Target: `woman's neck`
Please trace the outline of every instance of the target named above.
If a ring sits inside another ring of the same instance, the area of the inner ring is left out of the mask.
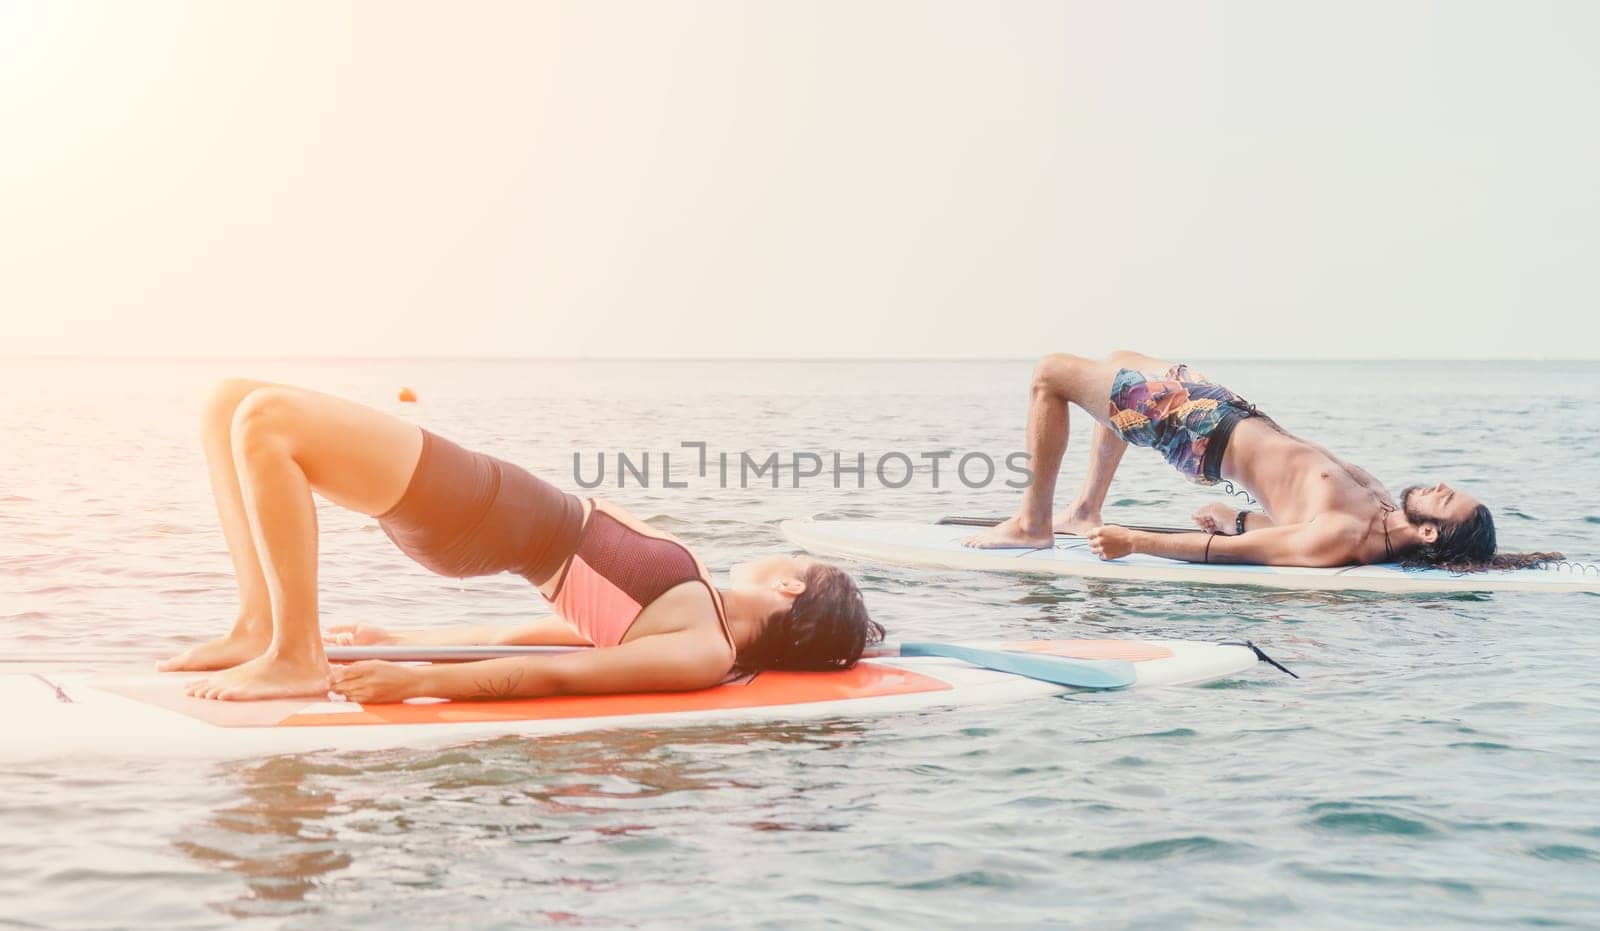
[[[765,624],[771,610],[765,599],[738,589],[720,590],[725,614],[736,650],[742,651],[755,641]]]

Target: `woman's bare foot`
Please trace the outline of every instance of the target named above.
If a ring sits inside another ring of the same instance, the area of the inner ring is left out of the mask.
[[[274,653],[265,653],[240,665],[219,672],[189,684],[184,691],[192,697],[218,700],[241,701],[304,697],[324,697],[329,689],[330,671],[326,660],[321,658],[320,651],[316,659],[304,658],[290,659]]]
[[[989,529],[964,540],[963,545],[968,547],[985,549],[994,548],[1048,548],[1054,546],[1054,534],[1048,530],[1041,532],[1035,532],[1025,528],[1020,517],[1014,516]]]
[[[1081,537],[1087,537],[1090,531],[1095,527],[1102,526],[1104,522],[1098,509],[1092,510],[1075,507],[1064,514],[1054,523],[1054,531],[1058,533],[1066,533]]]
[[[270,626],[259,634],[248,633],[237,630],[186,650],[160,663],[157,667],[159,671],[205,671],[225,669],[247,662],[261,655],[268,647],[271,637]]]

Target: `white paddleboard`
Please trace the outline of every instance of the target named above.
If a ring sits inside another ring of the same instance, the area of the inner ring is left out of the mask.
[[[536,736],[606,729],[757,723],[875,715],[944,706],[990,704],[1071,691],[1066,687],[974,667],[953,659],[921,658],[869,659],[846,671],[819,673],[771,672],[696,692],[561,697],[532,700],[454,703],[428,699],[380,706],[310,699],[256,702],[222,702],[188,698],[182,690],[195,673],[110,675],[0,674],[0,705],[9,710],[0,732],[0,762],[79,756],[234,758],[323,750],[362,750],[443,745],[506,735]],[[1193,684],[1237,674],[1254,666],[1258,657],[1246,646],[1179,641],[1040,640],[966,645],[1043,653],[1080,659],[1131,661],[1137,674],[1136,687]]]
[[[1600,592],[1600,573],[1577,566],[1457,573],[1436,569],[1407,569],[1395,564],[1326,568],[1198,564],[1139,554],[1108,561],[1094,555],[1085,539],[1058,535],[1053,548],[972,549],[961,544],[982,529],[970,526],[881,521],[835,521],[791,520],[780,525],[787,539],[811,553],[913,566],[1038,573],[1098,579],[1238,585],[1297,590],[1348,590],[1398,593],[1480,591]]]

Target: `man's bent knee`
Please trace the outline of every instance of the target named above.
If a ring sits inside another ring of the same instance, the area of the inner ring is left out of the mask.
[[[1073,373],[1084,364],[1090,361],[1082,357],[1064,353],[1052,353],[1041,358],[1035,367],[1032,385],[1035,393],[1063,394],[1067,383]]]

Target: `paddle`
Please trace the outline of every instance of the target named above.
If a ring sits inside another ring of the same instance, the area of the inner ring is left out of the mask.
[[[967,647],[954,644],[923,642],[899,643],[897,656],[930,656],[956,659],[983,668],[1047,682],[1086,689],[1120,689],[1134,684],[1136,675],[1133,663],[1120,660],[1099,660],[1089,661],[1039,654]]]
[[[993,527],[1003,522],[1004,518],[947,516],[936,522],[941,525],[948,525],[982,527]],[[1152,525],[1116,524],[1127,529],[1156,533],[1184,533],[1201,532],[1195,527],[1188,528]],[[1056,536],[1077,536],[1079,535],[1057,530]]]
[[[909,657],[918,656],[952,658],[982,668],[1072,687],[1091,689],[1117,689],[1132,685],[1136,678],[1133,664],[1118,660],[1078,660],[1048,655],[980,648],[936,642],[907,642],[875,645],[863,652],[864,657]],[[569,646],[417,646],[379,645],[375,646],[329,646],[324,649],[330,662],[347,662],[374,659],[408,662],[465,662],[517,656],[569,653],[593,648]]]

